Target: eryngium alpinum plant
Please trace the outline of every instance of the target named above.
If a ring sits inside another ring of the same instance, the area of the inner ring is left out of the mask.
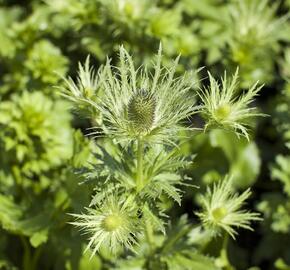
[[[190,163],[190,158],[183,157],[178,150],[181,140],[180,131],[188,136],[193,136],[192,128],[188,124],[188,118],[196,113],[204,113],[207,117],[207,126],[212,121],[239,134],[247,135],[244,120],[257,116],[249,104],[260,89],[256,85],[240,96],[234,96],[236,83],[237,72],[231,84],[226,83],[226,76],[224,77],[221,90],[214,78],[210,75],[210,86],[205,93],[198,92],[202,103],[197,107],[193,80],[189,73],[177,78],[174,73],[179,59],[176,59],[169,68],[162,65],[162,57],[160,48],[152,70],[150,66],[135,67],[132,58],[125,49],[121,46],[118,66],[113,66],[110,60],[96,73],[92,73],[92,69],[85,64],[85,68],[81,66],[77,85],[70,78],[63,93],[73,101],[76,106],[86,104],[99,114],[102,120],[92,133],[98,137],[107,136],[111,142],[96,150],[98,159],[97,164],[88,165],[86,179],[95,181],[97,194],[93,197],[90,207],[82,214],[72,214],[77,219],[72,223],[81,229],[89,238],[88,249],[92,248],[92,256],[102,248],[106,248],[115,253],[133,250],[145,260],[142,264],[145,269],[151,269],[151,254],[158,254],[160,261],[165,252],[173,248],[180,238],[185,237],[193,228],[193,223],[183,224],[185,226],[177,236],[166,236],[166,223],[169,219],[163,212],[167,210],[165,200],[181,201],[181,189],[176,187],[182,185],[191,188],[190,183],[184,182],[187,178],[181,170]],[[198,214],[206,230],[214,228],[218,235],[219,227],[233,236],[239,226],[250,230],[250,222],[258,219],[257,214],[239,210],[250,194],[248,190],[239,195],[231,190],[231,181],[226,177],[221,184],[215,184],[213,190],[210,189],[202,201],[203,211]],[[98,86],[93,95],[86,95],[83,79],[87,85]],[[194,253],[195,247],[188,245],[189,253]],[[163,259],[168,263],[172,258]]]

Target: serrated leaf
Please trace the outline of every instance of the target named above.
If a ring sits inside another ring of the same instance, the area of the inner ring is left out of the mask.
[[[47,230],[43,230],[38,232],[37,232],[30,237],[30,242],[33,247],[36,248],[43,243],[45,243],[48,239],[48,232]]]
[[[159,181],[155,183],[155,187],[156,185],[160,190],[165,192],[169,197],[173,199],[180,205],[181,205],[181,200],[180,189],[177,188],[172,185],[171,185],[167,182],[163,181]]]
[[[147,203],[143,209],[144,218],[145,218],[147,222],[147,219],[149,223],[152,224],[153,227],[156,228],[157,231],[161,231],[164,235],[165,233],[165,231],[164,222],[150,210],[149,205],[148,207]]]
[[[49,213],[43,212],[38,214],[31,217],[24,217],[26,209],[15,204],[10,198],[0,195],[0,221],[4,229],[9,231],[17,235],[25,236],[30,238],[31,244],[35,247],[47,241],[48,237],[48,232],[51,226],[51,222]]]
[[[171,256],[166,258],[165,260],[168,266],[168,270],[221,270],[215,266],[213,260],[203,255],[198,254],[191,251],[187,251],[180,253],[176,253]]]

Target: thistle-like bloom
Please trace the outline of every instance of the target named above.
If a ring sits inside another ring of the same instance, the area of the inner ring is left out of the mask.
[[[101,73],[102,79],[101,83],[103,94],[99,101],[92,104],[98,108],[102,115],[105,127],[104,132],[109,136],[121,142],[129,143],[139,138],[147,142],[156,143],[174,143],[177,132],[187,128],[181,125],[181,121],[186,119],[191,115],[196,112],[193,96],[190,91],[192,86],[189,82],[187,75],[179,78],[174,78],[176,68],[178,61],[178,57],[169,69],[161,66],[161,48],[160,48],[154,68],[154,74],[149,73],[146,67],[135,68],[132,58],[122,46],[120,49],[120,63],[118,67],[113,67],[108,60]],[[98,131],[91,133],[98,136]]]
[[[65,87],[61,88],[63,97],[64,96],[75,103],[84,103],[88,106],[87,100],[89,99],[93,99],[95,96],[99,88],[99,82],[98,77],[92,67],[90,67],[90,60],[89,55],[86,59],[85,63],[83,66],[80,62],[78,68],[78,74],[77,83],[76,83],[70,78],[67,79],[63,78],[66,84]]]
[[[233,27],[233,32],[235,39],[245,43],[246,42],[250,42],[256,46],[262,45],[266,45],[270,46],[279,39],[279,35],[281,32],[281,26],[289,17],[289,15],[283,16],[276,20],[276,12],[278,7],[278,3],[273,4],[275,5],[270,5],[270,1],[266,0],[246,0],[244,1],[237,1],[231,8],[232,23]]]
[[[112,194],[95,208],[87,208],[87,214],[70,214],[77,219],[76,221],[70,223],[80,228],[85,234],[89,234],[89,242],[85,251],[92,248],[92,253],[91,257],[94,256],[101,246],[107,247],[112,253],[116,253],[119,247],[123,246],[130,249],[133,249],[133,245],[137,244],[136,239],[138,232],[138,227],[137,208],[132,200],[128,199],[126,201],[117,199]]]
[[[277,15],[277,10],[279,6],[279,1],[259,0],[244,0],[240,1],[232,1],[233,3],[229,5],[230,16],[229,29],[228,43],[230,51],[232,64],[235,65],[240,66],[241,70],[240,76],[242,77],[241,84],[247,88],[254,81],[260,80],[267,83],[273,81],[274,65],[274,60],[279,53],[280,47],[278,42],[284,40],[284,32],[286,27],[286,22],[289,17],[289,13],[282,16],[281,14]]]
[[[258,213],[252,213],[241,209],[245,201],[251,194],[249,189],[245,190],[241,195],[233,192],[231,188],[231,178],[227,177],[224,180],[214,185],[212,189],[208,188],[207,193],[201,197],[201,201],[203,210],[197,214],[205,226],[218,233],[222,229],[226,231],[234,240],[237,233],[235,228],[241,227],[245,229],[252,230],[250,226],[250,222],[253,221],[261,220]]]
[[[212,126],[226,129],[233,130],[239,135],[243,135],[249,140],[248,128],[249,126],[249,119],[254,117],[263,115],[256,112],[256,107],[249,107],[249,104],[253,102],[254,98],[258,93],[262,86],[258,86],[258,82],[244,93],[238,95],[239,88],[238,85],[238,69],[237,69],[231,81],[228,81],[226,73],[225,73],[220,85],[218,81],[209,73],[210,85],[207,89],[200,90],[198,93],[203,105],[201,112],[207,121],[205,128]]]

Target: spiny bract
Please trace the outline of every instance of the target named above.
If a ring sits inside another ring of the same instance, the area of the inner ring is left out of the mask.
[[[235,194],[231,188],[232,183],[232,178],[226,177],[218,183],[214,184],[213,188],[208,188],[206,195],[202,195],[201,199],[202,207],[202,211],[197,213],[204,225],[209,228],[218,233],[222,229],[226,231],[234,239],[236,232],[235,227],[241,227],[250,230],[252,230],[250,226],[250,222],[260,220],[258,213],[251,213],[247,211],[241,209],[246,199],[248,199],[251,194],[249,189],[245,190],[241,195]]]
[[[133,249],[133,245],[137,244],[136,239],[138,233],[139,222],[137,216],[137,208],[129,196],[126,200],[113,195],[111,195],[98,204],[95,209],[93,208],[87,208],[87,214],[70,214],[77,219],[73,222],[70,223],[82,229],[85,234],[89,234],[89,243],[86,249],[86,251],[92,247],[92,252],[91,257],[94,256],[101,246],[107,247],[112,253],[116,253],[119,247],[124,246],[130,249]]]
[[[103,94],[98,101],[90,103],[97,108],[103,116],[104,126],[104,131],[106,134],[119,142],[129,143],[140,138],[148,143],[166,143],[170,144],[174,143],[176,135],[180,130],[189,129],[181,125],[181,121],[186,119],[197,111],[197,107],[194,105],[195,101],[194,96],[191,92],[192,84],[189,82],[187,74],[178,78],[174,78],[176,68],[178,61],[178,57],[170,68],[161,67],[161,46],[154,67],[154,74],[151,74],[146,66],[136,69],[131,57],[125,49],[121,46],[120,51],[120,63],[118,67],[111,66],[109,59],[100,72],[101,86]],[[96,131],[91,133],[98,136],[100,131]]]
[[[277,40],[281,31],[281,26],[289,17],[289,15],[285,16],[281,16],[278,20],[275,15],[278,7],[278,2],[271,6],[269,0],[245,0],[243,1],[238,1],[231,6],[230,7],[231,17],[231,21],[233,26],[234,42],[237,41],[245,43],[249,42],[253,43],[257,46],[262,45],[272,45],[272,42]]]
[[[64,78],[63,79],[65,82],[65,86],[59,88],[62,90],[61,94],[65,97],[74,102],[77,103],[88,106],[88,99],[94,99],[97,92],[99,88],[99,82],[98,78],[95,73],[94,69],[90,65],[90,58],[89,55],[86,59],[84,66],[79,62],[78,69],[78,76],[76,84],[70,77],[68,79]]]
[[[258,87],[256,83],[244,93],[238,95],[239,88],[238,85],[238,69],[237,69],[231,81],[228,81],[226,73],[225,73],[220,86],[219,82],[208,72],[210,82],[210,86],[206,89],[200,90],[198,94],[202,102],[202,107],[201,112],[207,121],[205,128],[212,126],[232,130],[238,135],[243,135],[249,140],[248,128],[250,119],[256,116],[263,116],[263,114],[256,113],[256,107],[249,107],[249,104],[253,102],[254,98],[263,86]]]

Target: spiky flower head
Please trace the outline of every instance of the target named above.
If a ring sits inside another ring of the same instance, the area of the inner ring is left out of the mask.
[[[148,91],[141,89],[134,95],[133,95],[129,101],[128,106],[128,118],[132,125],[135,129],[140,131],[141,134],[141,132],[145,132],[151,128],[154,122],[156,105],[156,100],[154,96]]]
[[[271,6],[269,0],[245,0],[243,1],[236,1],[230,9],[233,29],[233,34],[236,41],[239,41],[245,44],[250,43],[256,46],[263,45],[272,46],[274,42],[279,39],[279,35],[281,31],[281,26],[286,20],[290,16],[283,16],[278,19],[276,17],[276,13],[278,6],[278,2]]]
[[[70,100],[77,103],[84,103],[88,106],[87,100],[92,99],[96,96],[99,86],[99,81],[94,70],[90,65],[90,58],[89,55],[86,59],[84,66],[80,62],[78,68],[78,75],[76,84],[70,76],[68,79],[63,78],[65,82],[65,86],[60,89],[62,90],[61,94]]]
[[[112,17],[116,22],[120,21],[128,25],[133,26],[133,22],[138,23],[139,20],[145,20],[145,19],[148,15],[148,10],[149,12],[152,7],[152,5],[150,5],[150,0],[141,0],[137,1],[133,0],[101,0],[102,5],[107,9],[104,9],[108,12],[108,16]]]
[[[136,240],[139,224],[136,206],[130,197],[126,200],[117,198],[113,195],[111,195],[101,202],[94,208],[87,208],[87,214],[70,214],[77,220],[70,223],[80,228],[84,233],[89,235],[89,242],[85,251],[92,249],[92,253],[91,257],[94,256],[101,246],[107,247],[113,253],[117,252],[118,248],[123,247],[133,249],[133,245],[137,244]]]
[[[119,141],[129,143],[139,138],[151,143],[173,143],[178,132],[186,128],[181,125],[181,121],[186,119],[191,115],[196,112],[193,95],[191,93],[192,84],[189,83],[188,76],[174,78],[178,57],[169,69],[161,66],[161,48],[160,48],[154,68],[154,74],[149,73],[146,66],[136,69],[131,57],[125,49],[121,46],[120,51],[120,63],[118,67],[113,67],[108,60],[101,73],[102,79],[101,83],[103,95],[98,102],[92,103],[102,114],[105,126],[104,130],[106,134]],[[92,133],[98,135],[98,132]]]
[[[199,90],[198,94],[202,102],[202,107],[201,112],[207,121],[205,129],[211,126],[232,130],[238,135],[244,135],[249,141],[248,127],[249,129],[249,120],[256,116],[261,116],[264,114],[257,113],[255,107],[249,107],[249,106],[257,95],[262,86],[258,86],[258,82],[245,92],[239,95],[238,78],[238,69],[237,69],[231,80],[228,81],[226,72],[220,83],[208,72],[210,82],[210,86],[206,89]]]
[[[245,190],[240,196],[231,189],[232,185],[232,178],[226,176],[225,179],[216,184],[214,184],[213,188],[208,188],[206,194],[201,196],[202,211],[197,213],[197,214],[205,226],[210,228],[213,232],[219,233],[221,229],[226,231],[233,239],[235,239],[236,229],[237,228],[241,227],[245,229],[252,230],[250,226],[250,222],[253,221],[261,220],[258,213],[252,213],[241,209],[245,201],[251,194],[249,189]]]

